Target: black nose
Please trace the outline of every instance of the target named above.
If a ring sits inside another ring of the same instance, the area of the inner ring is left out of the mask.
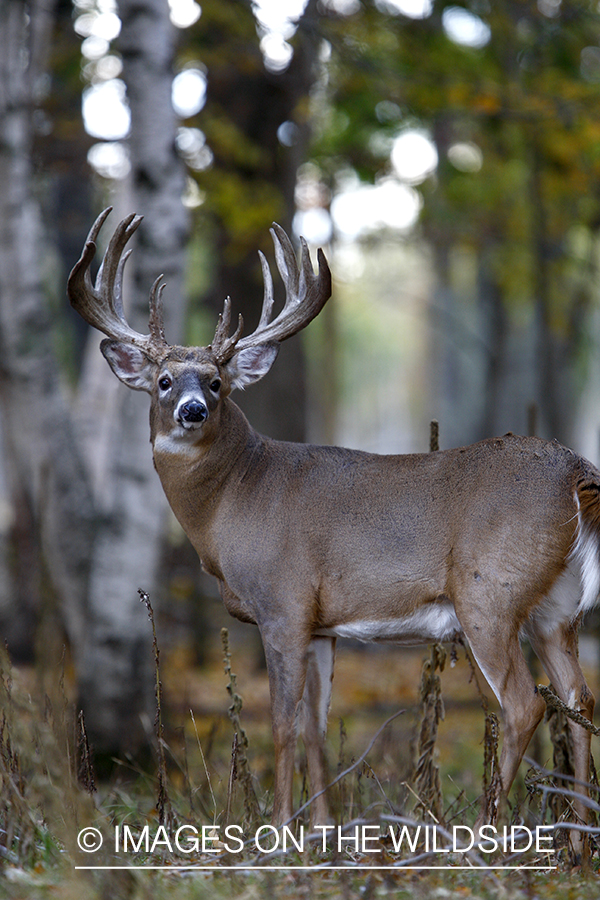
[[[205,421],[208,416],[208,411],[206,406],[199,401],[194,400],[190,400],[181,407],[179,411],[179,419],[184,422],[195,423]]]

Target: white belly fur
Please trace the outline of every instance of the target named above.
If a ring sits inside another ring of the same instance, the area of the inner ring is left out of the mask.
[[[452,604],[448,602],[429,605],[404,618],[373,620],[366,619],[345,623],[318,630],[315,634],[325,636],[349,638],[365,641],[390,641],[408,645],[416,645],[429,642],[451,640],[455,635],[463,633]]]

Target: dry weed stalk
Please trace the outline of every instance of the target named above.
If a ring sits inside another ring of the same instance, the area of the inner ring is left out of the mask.
[[[430,658],[423,661],[419,692],[422,704],[422,716],[417,750],[418,758],[414,777],[418,801],[414,810],[424,816],[430,816],[437,822],[441,821],[443,813],[443,801],[439,769],[434,760],[434,753],[439,721],[444,719],[444,710],[441,692],[441,681],[437,672],[443,670],[447,651],[439,644],[432,644]],[[437,452],[439,448],[439,424],[436,419],[430,421],[429,452]]]
[[[201,757],[206,778],[212,801],[212,806],[213,824],[216,824],[217,816],[217,804],[209,772],[206,758],[200,739],[196,723],[194,714],[192,709],[190,709],[190,714],[195,734],[198,747]],[[193,810],[192,796],[190,791],[190,806]]]
[[[79,762],[77,775],[79,784],[91,795],[97,791],[93,766],[92,752],[89,743],[85,724],[84,713],[80,709],[77,719],[77,745],[79,757]]]
[[[416,789],[419,799],[415,809],[425,816],[431,816],[437,823],[443,820],[443,801],[439,769],[434,760],[434,753],[439,721],[444,719],[444,709],[441,691],[441,679],[437,673],[443,671],[447,653],[441,644],[432,645],[430,658],[425,660],[423,664],[420,688],[420,694],[423,710],[418,745],[418,759],[415,776]]]
[[[567,706],[554,692],[551,686],[538,685],[538,689],[545,701],[547,706],[545,718],[549,726],[549,732],[553,748],[553,769],[555,775],[563,785],[568,788],[568,782],[572,780],[574,775],[573,756],[573,746],[568,722],[569,718],[596,735],[600,734],[600,729],[597,728],[579,712]],[[555,820],[559,821],[570,818],[573,810],[572,799],[557,789],[550,794],[549,805]]]
[[[497,715],[485,709],[484,753],[483,789],[484,799],[484,809],[485,821],[491,824],[496,824],[498,813],[498,801],[501,795],[502,786],[500,776],[498,760],[499,726]]]
[[[430,423],[430,437],[429,446],[430,452],[435,452],[439,450],[439,425],[438,421],[434,419]]]
[[[153,637],[153,647],[155,666],[155,688],[156,706],[155,727],[157,742],[157,753],[158,765],[157,769],[158,785],[157,808],[159,824],[170,828],[173,823],[173,814],[170,800],[168,794],[166,761],[164,749],[164,728],[162,716],[162,685],[160,677],[160,652],[158,644],[153,610],[149,596],[145,591],[139,589],[140,600],[145,604],[151,624]]]
[[[238,777],[237,763],[238,751],[238,732],[236,731],[233,736],[229,776],[228,783],[226,808],[224,825],[226,826],[230,823],[231,817],[231,811],[233,794],[235,782]]]
[[[549,726],[549,732],[553,748],[553,768],[555,772],[571,775],[575,774],[574,773],[572,762],[572,744],[568,727],[568,722],[567,717],[562,709],[548,705],[546,712],[546,720]]]
[[[432,644],[430,658],[423,661],[420,685],[420,696],[422,704],[422,716],[417,750],[418,758],[414,779],[419,799],[414,809],[424,816],[432,816],[435,822],[440,822],[443,814],[443,801],[439,769],[434,760],[434,753],[439,721],[444,719],[444,709],[441,691],[441,681],[436,670],[443,671],[447,654],[441,644]],[[439,424],[436,419],[430,421],[429,452],[437,452],[439,448]]]
[[[573,747],[568,722],[568,712],[576,713],[559,700],[552,690],[540,685],[539,689],[547,705],[545,716],[545,720],[548,724],[549,734],[553,749],[553,768],[555,772],[569,776],[573,776],[574,772],[573,761]],[[551,793],[549,803],[554,818],[558,821],[564,817],[571,805],[565,798],[558,793]],[[580,719],[584,718],[579,714]]]
[[[596,736],[600,736],[600,728],[597,727],[579,712],[566,705],[554,692],[551,686],[538,685],[538,690],[548,706],[562,712],[566,717],[570,718],[577,723]]]
[[[221,628],[221,635],[224,657],[224,667],[225,673],[228,678],[227,689],[232,702],[229,708],[228,713],[237,737],[237,742],[232,753],[232,767],[235,759],[236,771],[236,776],[242,785],[244,796],[244,807],[247,818],[251,824],[260,818],[259,804],[254,789],[251,772],[247,756],[248,740],[240,719],[240,714],[243,704],[242,698],[237,692],[237,677],[233,672],[231,666],[231,657],[229,645],[229,636],[227,628]],[[229,778],[232,790],[235,778]]]
[[[339,719],[339,749],[337,769],[337,776],[346,769],[345,758],[345,749],[347,741],[347,733],[343,719]],[[347,802],[349,802],[349,818],[352,818],[353,790],[351,791],[349,801],[347,801],[347,790],[345,780],[340,779],[339,784],[340,823],[344,824],[345,815]]]

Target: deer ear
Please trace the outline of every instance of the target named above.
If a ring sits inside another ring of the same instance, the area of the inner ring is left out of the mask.
[[[279,343],[266,343],[238,351],[226,365],[226,370],[230,378],[231,389],[243,389],[247,386],[259,380],[268,373],[279,352]]]
[[[106,339],[101,342],[100,348],[114,374],[127,386],[135,390],[140,390],[151,393],[153,386],[153,378],[154,364],[140,349],[130,344],[120,342],[115,340]]]

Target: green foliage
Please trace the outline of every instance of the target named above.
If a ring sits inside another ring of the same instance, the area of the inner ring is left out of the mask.
[[[225,264],[237,263],[249,249],[263,242],[265,233],[273,221],[281,220],[283,202],[278,188],[265,179],[258,178],[249,180],[234,169],[230,171],[212,172],[210,208],[218,217],[228,236],[227,246],[223,250]]]
[[[581,55],[596,44],[599,16],[588,3],[576,2],[552,20],[541,14],[536,3],[531,0],[516,5],[505,2],[491,4],[485,16],[474,3],[472,8],[488,21],[492,36],[486,47],[477,50],[457,45],[442,31],[440,19],[445,8],[456,5],[439,1],[431,18],[410,22],[401,16],[385,16],[369,3],[355,16],[329,21],[322,27],[334,51],[329,73],[330,99],[337,112],[315,149],[369,170],[372,177],[381,170],[381,159],[371,152],[373,133],[385,131],[395,135],[405,126],[420,124],[429,128],[438,146],[441,161],[436,189],[428,199],[442,195],[455,217],[455,237],[463,234],[472,241],[480,231],[472,218],[473,213],[498,232],[514,209],[513,204],[522,201],[524,167],[531,174],[534,151],[543,174],[543,194],[553,212],[550,233],[561,238],[566,224],[585,214],[590,224],[598,213],[598,204],[579,205],[598,181],[600,98],[596,70],[586,76]],[[446,154],[451,143],[470,140],[482,149],[484,168],[467,175],[451,165]],[[377,119],[377,108],[382,101],[397,106],[398,118],[385,124]],[[505,213],[498,209],[498,196],[505,197]],[[516,161],[522,163],[516,179],[511,169]],[[426,208],[433,224],[436,220],[436,208]],[[346,127],[337,128],[342,116]]]
[[[249,3],[239,0],[224,4],[218,0],[209,0],[202,4],[202,15],[197,25],[187,32],[182,62],[199,59],[208,72],[208,89],[206,105],[196,119],[185,124],[196,125],[205,133],[214,160],[208,170],[191,172],[205,195],[203,213],[219,236],[218,242],[224,249],[225,265],[236,265],[263,243],[273,220],[285,220],[286,209],[285,190],[290,178],[285,163],[285,153],[277,138],[277,130],[295,104],[289,82],[265,72],[254,19]]]
[[[531,338],[539,349],[540,380],[546,387],[537,399],[550,418],[560,405],[557,383],[585,352],[585,320],[596,300],[597,266],[592,254],[583,263],[572,255],[573,233],[597,235],[600,218],[600,50],[597,45],[600,16],[597,6],[584,0],[550,6],[530,0],[486,4],[467,2],[461,5],[489,27],[489,41],[478,48],[457,43],[444,28],[444,16],[458,4],[437,0],[431,15],[419,21],[382,12],[383,4],[365,1],[352,15],[325,18],[320,25],[331,50],[325,88],[331,112],[319,117],[320,129],[314,144],[314,156],[328,185],[335,183],[335,173],[347,166],[371,182],[391,171],[385,150],[405,128],[425,128],[437,147],[439,162],[435,174],[418,186],[424,200],[420,231],[432,246],[441,283],[447,282],[445,260],[452,247],[468,246],[475,255],[480,276],[480,302],[486,303],[485,290],[493,292],[512,328],[527,318],[540,332]],[[488,364],[496,364],[503,347],[491,344]],[[557,369],[546,371],[544,359],[554,359]],[[480,159],[464,159],[464,152],[474,152]]]

